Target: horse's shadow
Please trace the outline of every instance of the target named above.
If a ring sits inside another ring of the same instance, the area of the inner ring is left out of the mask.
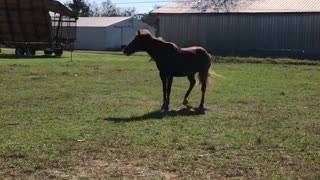
[[[140,116],[126,117],[108,117],[103,119],[107,121],[120,122],[125,122],[140,121],[154,119],[162,119],[166,117],[188,116],[195,116],[204,115],[205,113],[205,111],[201,109],[194,109],[188,108],[184,108],[179,110],[174,110],[167,112],[163,112],[159,110],[153,111]]]

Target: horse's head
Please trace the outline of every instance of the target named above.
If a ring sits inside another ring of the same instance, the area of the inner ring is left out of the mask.
[[[136,52],[141,51],[146,51],[153,37],[152,37],[151,33],[147,30],[138,30],[138,33],[134,39],[129,44],[124,50],[123,53],[128,56]]]

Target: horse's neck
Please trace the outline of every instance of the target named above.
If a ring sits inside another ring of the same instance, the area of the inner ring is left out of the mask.
[[[156,60],[156,58],[161,54],[158,52],[162,50],[160,50],[161,48],[161,43],[163,43],[153,39],[150,44],[149,44],[147,48],[147,52],[152,58]]]
[[[173,44],[161,41],[154,39],[153,40],[147,48],[147,53],[156,61],[161,59],[171,54],[175,51],[175,46]]]

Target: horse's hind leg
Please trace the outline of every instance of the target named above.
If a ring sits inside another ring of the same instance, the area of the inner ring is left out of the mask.
[[[188,97],[190,94],[193,88],[196,83],[195,77],[194,76],[196,75],[192,74],[194,75],[190,75],[189,74],[188,79],[190,83],[189,88],[186,93],[184,99],[183,104],[186,106],[188,106]]]
[[[201,88],[202,94],[201,101],[199,107],[199,109],[202,109],[203,111],[204,107],[204,103],[205,95],[207,84],[208,74],[209,76],[208,72],[199,72],[199,77],[201,84]]]

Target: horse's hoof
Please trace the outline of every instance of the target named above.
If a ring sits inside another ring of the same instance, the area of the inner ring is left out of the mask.
[[[169,109],[161,109],[161,113],[168,113],[169,111]]]
[[[188,100],[184,100],[183,103],[183,105],[188,106],[189,105],[189,101]]]
[[[192,109],[192,106],[190,105],[188,100],[184,100],[183,105],[186,106],[187,109]]]
[[[205,109],[203,105],[201,105],[197,108],[201,111],[205,111]]]
[[[161,112],[164,112],[165,113],[169,111],[169,107],[167,106],[162,106],[161,108]]]
[[[205,114],[205,110],[206,110],[203,106],[199,106],[199,108],[197,110],[198,113],[201,114]]]

